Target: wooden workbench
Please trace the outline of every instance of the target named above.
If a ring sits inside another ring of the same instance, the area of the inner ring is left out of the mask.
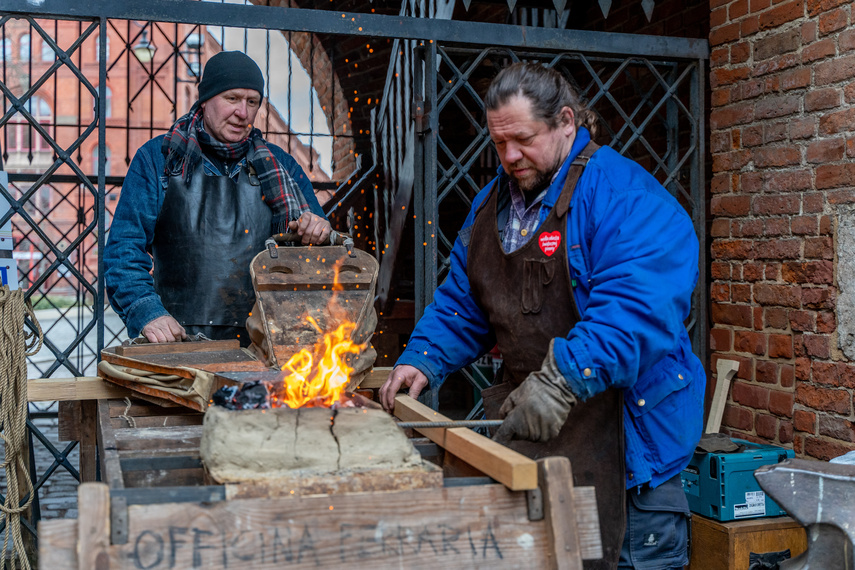
[[[163,408],[143,400],[102,399],[95,404],[93,417],[101,463],[101,483],[82,483],[79,489],[79,520],[47,520],[39,523],[41,567],[56,570],[67,568],[236,568],[324,567],[419,568],[582,568],[582,560],[600,557],[599,532],[595,498],[590,488],[573,488],[569,460],[552,457],[535,463],[467,429],[426,429],[414,442],[424,458],[442,466],[441,484],[425,488],[399,488],[382,481],[376,490],[353,492],[344,486],[335,492],[320,493],[307,487],[285,490],[207,484],[199,457],[202,414],[179,408]],[[405,419],[444,419],[406,396],[400,396],[396,414]]]

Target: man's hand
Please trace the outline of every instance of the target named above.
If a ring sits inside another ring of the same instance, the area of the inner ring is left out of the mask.
[[[405,365],[400,365],[395,367],[389,377],[380,390],[380,398],[383,406],[389,413],[393,412],[395,404],[395,396],[402,387],[406,385],[409,389],[409,396],[416,399],[422,391],[429,384],[427,377],[419,370],[413,366]]]
[[[331,230],[330,222],[324,218],[310,212],[304,212],[299,219],[290,221],[288,226],[292,232],[295,232],[302,237],[301,241],[303,245],[318,245],[326,241],[330,234]]]
[[[167,315],[154,319],[143,327],[142,333],[150,343],[155,343],[170,342],[179,341],[187,337],[185,329],[170,315]]]
[[[572,407],[576,404],[577,400],[557,366],[553,352],[554,338],[550,343],[548,352],[539,371],[532,372],[521,385],[508,396],[500,410],[500,414],[504,421],[497,431],[494,438],[497,442],[505,444],[514,439],[519,439],[538,442],[546,442],[557,435],[566,421]]]

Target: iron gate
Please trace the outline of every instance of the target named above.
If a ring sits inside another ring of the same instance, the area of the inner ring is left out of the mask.
[[[60,338],[52,326],[45,329],[48,360],[34,367],[38,376],[80,376],[90,373],[102,348],[118,342],[123,328],[107,324],[101,255],[122,177],[110,173],[106,130],[119,128],[110,119],[110,97],[105,82],[114,62],[154,36],[168,38],[174,84],[160,84],[153,62],[144,63],[144,89],[161,95],[174,106],[159,116],[151,105],[147,127],[124,126],[125,137],[151,137],[165,130],[176,116],[176,103],[184,92],[180,84],[198,82],[199,44],[190,41],[200,25],[259,29],[298,34],[319,33],[389,39],[408,47],[390,58],[382,103],[372,113],[372,155],[339,178],[339,182],[316,184],[337,192],[329,210],[361,193],[375,197],[373,230],[375,251],[390,272],[397,255],[383,257],[390,244],[411,240],[413,277],[418,316],[445,275],[453,238],[476,192],[491,178],[497,164],[484,124],[481,99],[487,78],[502,64],[519,59],[538,59],[567,72],[604,121],[611,146],[645,164],[682,202],[692,216],[704,253],[703,104],[703,70],[708,48],[705,40],[642,38],[636,36],[431,19],[440,12],[415,2],[404,5],[400,17],[250,5],[210,4],[201,12],[196,1],[90,0],[83,4],[65,0],[7,0],[0,14],[0,47],[4,164],[10,164],[9,124],[14,124],[16,141],[31,141],[13,148],[30,163],[41,163],[38,173],[14,174],[8,188],[0,188],[0,226],[11,220],[21,233],[15,247],[39,262],[21,271],[30,301],[51,303],[49,293],[57,287],[70,289],[77,298],[72,308],[56,307],[57,317],[73,334]],[[6,26],[11,20],[25,21],[42,46],[43,64],[34,80],[33,41],[28,39],[28,83],[15,92],[7,81]],[[37,95],[41,87],[61,72],[77,80],[77,117],[89,117],[69,126],[59,116],[62,96],[54,89],[53,117],[46,120]],[[38,490],[60,471],[80,479],[69,458],[74,442],[59,450],[31,420],[29,431],[49,451],[53,463],[30,473]],[[706,320],[703,286],[695,294],[690,328],[696,352],[705,352]],[[43,22],[77,21],[78,35],[67,45],[58,45],[56,32]],[[79,49],[88,43],[97,45],[98,63],[96,72],[84,71]],[[439,126],[456,122],[467,127],[466,137],[444,137]],[[59,207],[75,212],[73,223],[60,227],[54,223]],[[475,368],[465,371],[467,381],[480,388],[489,380]],[[95,139],[91,168],[82,167],[84,147]],[[142,90],[127,88],[125,104],[132,108]],[[109,46],[108,31],[119,32],[123,46]],[[413,234],[404,236],[405,220],[415,213]],[[33,417],[56,415],[55,409],[34,410]],[[385,187],[372,181],[382,173]],[[128,143],[124,157],[125,167],[130,159]],[[37,507],[30,531],[40,514]]]

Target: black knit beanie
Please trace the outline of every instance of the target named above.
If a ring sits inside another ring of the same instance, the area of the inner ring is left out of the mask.
[[[261,71],[257,64],[244,53],[237,51],[224,51],[216,54],[208,60],[204,68],[202,79],[198,86],[199,102],[203,102],[227,90],[240,88],[256,90],[262,97],[264,92],[264,79]]]

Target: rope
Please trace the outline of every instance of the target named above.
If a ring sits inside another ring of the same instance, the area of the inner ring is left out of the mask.
[[[132,417],[128,416],[128,412],[129,412],[132,406],[131,400],[127,396],[124,400],[126,404],[126,407],[124,411],[119,417],[126,420],[129,426],[129,427],[136,428],[135,419]]]
[[[21,534],[21,513],[28,510],[34,498],[34,490],[28,471],[29,452],[26,423],[28,409],[27,386],[27,357],[35,354],[42,346],[43,334],[30,303],[26,301],[22,290],[11,291],[6,285],[0,288],[0,425],[2,429],[0,435],[5,443],[5,458],[2,464],[7,482],[7,493],[4,504],[0,506],[6,526],[4,534],[3,553],[8,552],[10,528],[15,555],[10,564],[13,570],[17,568],[17,560],[21,561],[22,567],[29,570],[30,564]],[[21,495],[18,476],[23,476],[27,486],[27,501],[20,506]],[[28,315],[37,328],[37,333],[27,332],[25,328],[25,319]]]

